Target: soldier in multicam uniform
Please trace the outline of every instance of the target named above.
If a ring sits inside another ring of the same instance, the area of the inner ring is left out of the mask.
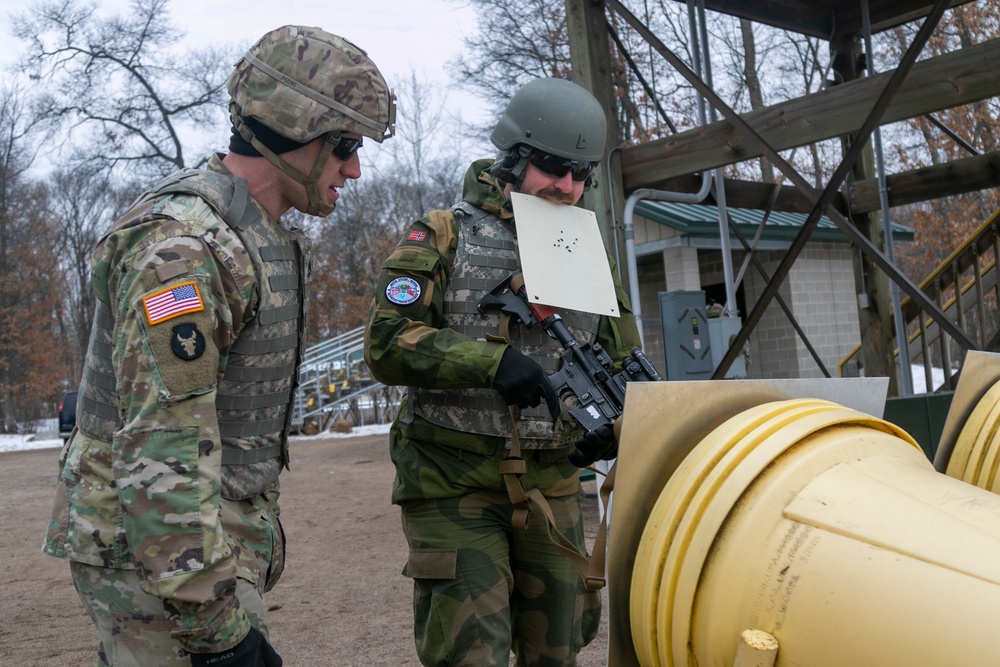
[[[575,665],[577,652],[596,635],[600,616],[600,591],[587,590],[575,564],[554,545],[541,504],[549,505],[556,528],[585,555],[579,468],[616,455],[617,444],[610,428],[582,435],[545,378],[558,364],[559,346],[538,328],[514,328],[506,340],[498,336],[498,317],[479,313],[477,302],[520,265],[510,194],[515,191],[574,206],[591,182],[591,172],[604,151],[606,120],[600,104],[582,87],[561,79],[537,79],[518,89],[491,135],[498,159],[475,161],[465,175],[463,201],[449,210],[434,211],[413,223],[383,267],[367,323],[365,357],[374,375],[383,383],[409,386],[389,439],[396,472],[391,499],[400,507],[410,553],[403,573],[414,579],[414,629],[417,651],[423,665],[507,665],[512,650],[519,665]],[[618,364],[640,342],[634,318],[616,276],[615,281],[621,316],[616,318],[562,311],[562,318],[580,342],[600,342]],[[524,503],[519,493],[535,494],[532,503]]]
[[[57,497],[43,552],[69,560],[74,584],[101,637],[97,665],[150,667],[159,665],[276,666],[282,662],[268,640],[261,595],[275,584],[284,566],[284,539],[278,519],[279,472],[288,464],[287,439],[308,303],[309,241],[299,230],[282,227],[277,219],[291,208],[313,215],[329,215],[346,180],[361,177],[357,151],[364,135],[380,142],[392,133],[394,99],[378,69],[360,47],[318,28],[286,26],[266,34],[237,64],[228,81],[233,130],[229,154],[213,156],[205,170],[182,170],[157,184],[108,230],[93,254],[92,285],[99,301],[81,385],[77,427],[61,455]]]

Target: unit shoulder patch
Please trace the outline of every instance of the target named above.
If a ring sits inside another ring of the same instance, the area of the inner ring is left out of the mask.
[[[194,323],[182,323],[172,328],[173,334],[170,340],[171,348],[175,355],[181,359],[189,361],[194,360],[201,356],[205,349],[205,337],[199,329]]]
[[[387,286],[385,292],[386,298],[391,302],[397,305],[409,305],[416,302],[419,298],[421,294],[421,288],[419,284],[415,279],[408,277],[399,277],[392,280]]]

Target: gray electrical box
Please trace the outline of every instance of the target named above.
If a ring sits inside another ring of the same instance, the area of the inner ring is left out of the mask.
[[[719,366],[729,349],[730,343],[739,332],[742,327],[742,321],[737,317],[720,317],[708,319],[711,351],[713,359],[713,371]],[[733,378],[747,378],[746,360],[742,352],[731,364],[724,377],[728,379]]]
[[[659,292],[667,380],[695,380],[710,379],[714,369],[706,308],[705,291],[681,291]]]

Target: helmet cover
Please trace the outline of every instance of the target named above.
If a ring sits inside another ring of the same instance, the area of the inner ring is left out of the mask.
[[[363,50],[344,38],[313,27],[288,25],[267,33],[238,61],[226,84],[231,97],[230,112],[233,124],[248,141],[248,132],[240,117],[253,117],[289,140],[305,143],[330,132],[353,132],[380,142],[394,133],[395,97],[376,66]]]

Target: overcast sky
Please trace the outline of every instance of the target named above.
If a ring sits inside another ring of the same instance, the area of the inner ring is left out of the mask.
[[[300,24],[316,26],[347,38],[368,52],[391,86],[398,89],[412,70],[420,81],[433,85],[438,93],[447,93],[449,110],[458,110],[465,123],[483,123],[484,117],[473,97],[450,83],[444,70],[446,62],[461,54],[463,37],[474,34],[476,25],[474,12],[462,3],[451,0],[365,0],[348,2],[344,0],[291,0],[284,2],[272,0],[169,0],[168,8],[172,20],[185,34],[180,43],[198,46],[211,44],[215,40],[247,48],[267,31],[286,24]],[[34,0],[0,0],[0,63],[9,64],[15,60],[22,43],[10,37],[10,13],[23,11]],[[128,11],[129,0],[98,0],[99,12]]]
[[[449,0],[365,0],[348,2],[343,0],[292,0],[285,2],[270,0],[169,0],[168,8],[173,22],[185,32],[184,41],[194,44],[210,44],[213,40],[249,46],[267,31],[285,24],[300,24],[316,26],[348,38],[367,51],[388,78],[395,79],[408,74],[411,68],[428,76],[441,75],[444,63],[460,52],[463,37],[474,33],[475,18],[470,8]],[[24,10],[33,0],[0,0],[0,24],[4,38],[0,56],[4,62],[10,62],[20,44],[10,41],[10,13]],[[126,11],[129,6],[128,0],[99,0],[99,12]]]

